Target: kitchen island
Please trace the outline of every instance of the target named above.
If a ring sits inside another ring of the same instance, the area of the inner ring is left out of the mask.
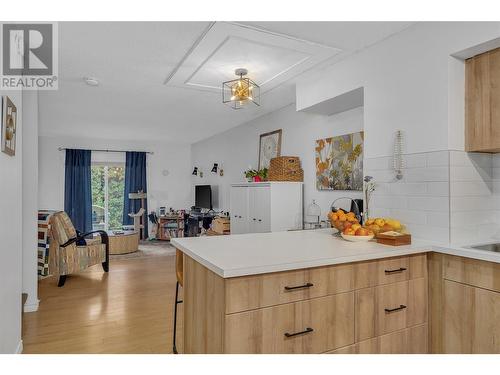
[[[184,353],[428,353],[427,260],[426,252],[431,248],[424,243],[395,247],[381,245],[374,242],[362,243],[351,243],[332,236],[332,229],[326,230],[250,234],[215,237],[173,239],[172,244],[184,254]]]

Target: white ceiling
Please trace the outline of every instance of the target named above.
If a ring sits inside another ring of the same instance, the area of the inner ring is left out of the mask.
[[[59,91],[40,91],[40,134],[115,139],[163,140],[190,143],[206,138],[292,103],[295,99],[295,80],[298,75],[316,66],[334,62],[356,51],[367,47],[409,26],[403,22],[267,22],[238,24],[221,22],[64,22],[59,24]],[[233,79],[236,67],[248,68],[251,79],[262,85],[262,106],[235,111],[222,104],[219,86],[223,80]],[[83,81],[84,76],[96,77],[101,83],[98,87],[87,86]]]

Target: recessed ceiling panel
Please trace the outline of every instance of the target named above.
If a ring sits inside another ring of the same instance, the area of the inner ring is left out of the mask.
[[[236,78],[234,71],[238,68],[244,68],[248,70],[248,76],[260,86],[263,93],[276,87],[340,52],[338,49],[243,25],[217,21],[198,43],[185,57],[165,84],[171,86],[182,87],[219,93],[222,82]]]
[[[194,73],[186,82],[186,84],[195,86],[210,87],[216,89],[220,88],[221,82],[236,78],[234,71],[239,68],[246,68],[248,71],[248,76],[260,85],[262,89],[275,78],[283,74],[287,71],[304,62],[312,56],[299,51],[254,41],[238,37],[230,36],[223,41],[223,42],[205,62]]]

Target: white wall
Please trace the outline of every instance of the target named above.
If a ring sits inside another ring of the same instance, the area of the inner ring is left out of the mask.
[[[401,129],[406,133],[406,153],[414,153],[449,149],[450,144],[455,148],[463,149],[463,143],[460,138],[464,128],[460,121],[460,115],[463,109],[463,101],[458,98],[456,88],[462,86],[456,73],[464,68],[451,55],[500,36],[500,22],[460,22],[442,23],[424,22],[415,25],[369,48],[323,70],[302,78],[297,85],[297,109],[300,110],[359,87],[364,87],[364,124],[366,140],[365,149],[365,157],[372,158],[392,155],[395,130]],[[449,132],[457,132],[457,137],[449,137]],[[454,115],[450,116],[452,110]]]
[[[38,290],[37,257],[38,236],[37,229],[38,223],[37,219],[38,201],[38,91],[24,91],[23,96],[23,143],[22,176],[23,181],[22,188],[22,224],[23,240],[22,245],[23,249],[22,270],[23,282],[22,280],[23,293],[27,293],[28,297],[23,308],[25,312],[36,311],[38,308]]]
[[[16,155],[12,157],[0,151],[0,211],[3,215],[0,215],[0,250],[3,268],[0,273],[0,353],[16,353],[22,348],[21,339],[21,304],[22,282],[22,149],[22,135],[23,131],[22,120],[22,93],[12,91],[0,91],[0,95],[8,95],[16,106],[18,111],[17,120]]]
[[[192,184],[209,184],[218,186],[217,208],[229,211],[229,184],[245,181],[243,173],[250,166],[258,168],[259,135],[277,129],[283,129],[281,155],[299,156],[304,170],[304,204],[306,208],[314,198],[321,208],[323,218],[335,198],[345,196],[360,198],[362,193],[349,191],[318,191],[316,187],[315,166],[315,140],[319,139],[363,130],[363,108],[361,107],[332,116],[325,116],[296,112],[294,103],[286,107],[200,142],[193,144],[191,150],[192,167],[197,166],[205,173],[203,178],[192,176]],[[224,169],[224,176],[214,175],[210,171],[215,161]]]
[[[102,139],[61,137],[47,137],[41,136],[39,140],[39,188],[38,197],[40,209],[64,209],[64,164],[65,152],[57,150],[59,147],[97,149],[111,149],[135,151],[153,151],[154,155],[148,155],[147,161],[148,169],[148,210],[154,210],[161,206],[172,207],[176,209],[184,209],[191,205],[190,184],[191,163],[190,158],[190,145],[157,142],[106,140]],[[125,161],[125,153],[93,153],[93,160]],[[168,171],[166,177],[162,172]]]

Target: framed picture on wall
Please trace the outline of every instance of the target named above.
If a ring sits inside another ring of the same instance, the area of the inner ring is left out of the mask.
[[[269,168],[270,160],[276,157],[281,156],[281,149],[282,129],[281,129],[266,133],[260,135],[259,150],[259,164],[258,169]]]
[[[1,151],[11,156],[15,156],[16,142],[17,111],[17,108],[8,96],[3,96],[2,98],[1,129]]]
[[[364,132],[358,132],[349,134],[317,140],[315,150],[316,174],[316,184],[318,190],[351,190],[362,191],[363,187],[363,156]]]

